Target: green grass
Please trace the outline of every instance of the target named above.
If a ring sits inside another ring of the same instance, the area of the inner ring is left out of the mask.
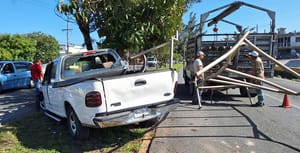
[[[293,81],[300,82],[300,79],[290,79]]]
[[[145,128],[135,125],[122,126],[110,128],[100,129],[92,129],[90,137],[88,140],[78,141],[80,140],[73,140],[69,134],[67,128],[65,121],[57,122],[47,117],[41,113],[34,113],[28,117],[21,120],[16,121],[12,122],[5,126],[0,128],[0,152],[11,153],[27,152],[46,153],[53,153],[84,152],[99,152],[103,153],[110,152],[117,152],[134,153],[138,152],[141,146],[142,140],[145,133],[149,128]]]

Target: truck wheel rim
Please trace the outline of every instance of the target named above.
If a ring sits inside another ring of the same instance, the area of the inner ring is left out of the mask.
[[[70,121],[69,125],[70,123],[70,128],[73,134],[75,134],[77,129],[76,128],[76,123],[75,118],[73,112],[71,112],[70,115]]]
[[[33,80],[30,80],[29,85],[30,88],[33,88],[35,85]]]

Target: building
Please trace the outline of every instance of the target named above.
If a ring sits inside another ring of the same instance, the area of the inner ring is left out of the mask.
[[[69,50],[68,54],[75,54],[73,53],[85,52],[87,49],[84,47],[78,45],[70,44],[69,45]],[[67,45],[65,44],[60,44],[60,55],[62,55],[67,54]]]
[[[296,58],[300,57],[300,32],[292,32],[286,33],[286,28],[279,28],[278,31],[277,45],[278,49],[278,57],[279,59]]]

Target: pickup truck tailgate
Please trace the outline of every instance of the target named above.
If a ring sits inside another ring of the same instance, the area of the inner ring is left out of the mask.
[[[142,106],[154,104],[170,100],[174,98],[174,91],[175,83],[177,82],[178,78],[176,71],[162,71],[143,73],[139,75],[126,75],[125,77],[107,78],[103,80],[103,83],[105,91],[105,97],[107,108],[107,112],[125,110]]]

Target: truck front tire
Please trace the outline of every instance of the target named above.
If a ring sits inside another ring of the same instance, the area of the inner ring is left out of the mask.
[[[32,88],[36,85],[34,85],[34,82],[31,78],[28,85],[29,90],[30,89]]]
[[[67,122],[69,131],[71,135],[74,139],[80,139],[78,140],[87,139],[89,136],[89,128],[87,127],[82,126],[76,114],[72,108],[72,107],[69,106],[67,109]]]

